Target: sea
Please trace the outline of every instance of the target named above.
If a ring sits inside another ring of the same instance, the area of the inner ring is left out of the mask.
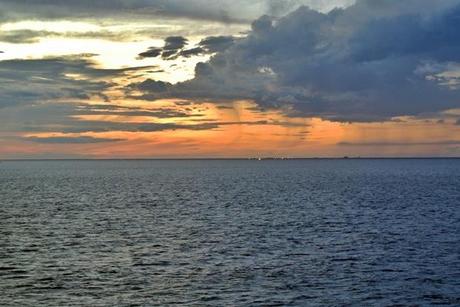
[[[307,159],[303,160],[190,160],[4,161],[0,164],[0,306],[409,306],[460,306],[460,159]]]

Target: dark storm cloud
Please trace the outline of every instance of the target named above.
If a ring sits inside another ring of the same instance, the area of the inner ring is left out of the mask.
[[[137,85],[151,99],[167,96],[190,99],[220,100],[235,99],[254,99],[261,107],[284,107],[290,116],[316,116],[337,121],[381,121],[397,116],[435,112],[460,107],[460,94],[458,86],[452,86],[456,80],[450,73],[460,62],[460,1],[416,1],[412,0],[382,1],[360,0],[357,4],[346,9],[337,9],[325,14],[303,7],[275,22],[270,16],[264,16],[255,21],[247,37],[234,42],[232,46],[215,56],[207,63],[201,63],[196,66],[196,77],[192,80],[175,85],[164,85],[159,92],[154,86],[149,91],[149,84],[156,85],[152,80]]]

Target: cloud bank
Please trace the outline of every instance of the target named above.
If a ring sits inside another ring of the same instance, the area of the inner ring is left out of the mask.
[[[62,57],[39,59],[24,59],[0,61],[0,109],[7,107],[15,107],[30,104],[39,104],[47,101],[61,99],[86,99],[93,95],[98,95],[111,86],[110,82],[101,80],[101,77],[112,75],[113,71],[101,70],[93,68],[93,63],[90,59],[91,55],[82,55],[82,57]],[[70,77],[72,74],[86,77],[77,79]]]
[[[398,116],[414,116],[425,113],[434,113],[449,109],[460,107],[459,77],[460,49],[460,1],[391,0],[385,1],[359,0],[356,4],[345,9],[336,9],[328,13],[322,13],[303,6],[283,18],[275,19],[266,15],[253,22],[252,29],[246,38],[237,40],[206,63],[196,65],[195,79],[174,85],[154,80],[134,84],[129,88],[141,91],[144,98],[154,99],[168,97],[204,100],[218,100],[251,99],[264,107],[284,108],[290,116],[308,116],[340,121],[379,121]]]
[[[110,79],[123,76],[130,72],[134,72],[151,68],[156,68],[156,66],[147,66],[116,69],[106,69],[96,68],[93,58],[95,54],[82,54],[80,55],[50,57],[38,59],[20,59],[0,61],[0,109],[7,107],[17,107],[22,105],[37,104],[42,104],[49,101],[76,99],[88,99],[93,96],[97,96],[104,99],[108,99],[103,93],[115,85]]]
[[[152,16],[195,19],[200,20],[212,20],[224,22],[248,22],[258,17],[262,14],[281,15],[286,13],[303,4],[310,5],[316,9],[323,10],[331,9],[336,6],[350,5],[355,0],[235,0],[231,1],[225,0],[113,0],[109,1],[103,0],[81,0],[77,1],[57,0],[0,0],[2,11],[0,15],[0,21],[14,21],[27,19],[42,20],[65,19],[78,19],[82,18],[95,19],[140,19],[151,20]]]

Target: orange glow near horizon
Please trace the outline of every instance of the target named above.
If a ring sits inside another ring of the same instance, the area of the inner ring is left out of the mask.
[[[74,133],[21,133],[22,141],[12,140],[0,148],[0,157],[13,159],[18,152],[20,157],[56,155],[73,157],[77,154],[86,158],[166,158],[233,157],[237,158],[260,157],[340,157],[345,155],[354,156],[421,156],[425,155],[440,156],[458,155],[459,147],[454,141],[460,142],[460,138],[452,139],[452,129],[460,133],[460,127],[448,122],[443,124],[426,121],[406,119],[381,123],[341,123],[322,120],[318,118],[305,119],[301,118],[289,118],[279,111],[257,111],[255,104],[249,101],[235,101],[231,107],[210,103],[177,105],[175,100],[164,100],[159,102],[128,101],[118,104],[122,106],[135,106],[150,111],[166,108],[187,113],[186,117],[160,118],[145,116],[91,115],[80,115],[73,118],[79,121],[97,121],[139,125],[154,124],[179,125],[179,128],[166,128],[159,131],[114,131]],[[115,140],[99,143],[48,143],[35,141],[45,138],[58,138],[60,137],[71,138],[86,137],[100,139]],[[429,139],[440,140],[436,143],[428,143]]]
[[[39,157],[124,158],[190,158],[211,157],[220,158],[277,157],[331,157],[356,156],[458,156],[460,152],[460,126],[451,121],[426,120],[403,118],[381,123],[343,123],[314,118],[289,117],[280,110],[260,110],[254,102],[246,100],[223,103],[200,102],[177,99],[167,99],[150,101],[126,97],[123,88],[131,82],[145,80],[145,71],[129,72],[106,81],[113,82],[117,85],[103,93],[109,101],[96,96],[82,102],[83,107],[68,117],[70,121],[102,124],[103,131],[64,133],[57,127],[55,132],[15,132],[16,137],[0,138],[0,159]],[[459,110],[445,111],[446,116],[459,114]],[[83,79],[88,77],[69,74],[68,78]],[[97,107],[85,114],[85,107]],[[83,138],[80,142],[72,141]],[[167,112],[163,117],[161,112]]]

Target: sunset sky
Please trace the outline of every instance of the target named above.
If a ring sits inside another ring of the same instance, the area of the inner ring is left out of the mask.
[[[350,156],[377,157],[460,156],[460,0],[334,0],[82,0],[78,1],[50,0],[0,0],[0,159],[103,158],[156,158],[335,157]]]

